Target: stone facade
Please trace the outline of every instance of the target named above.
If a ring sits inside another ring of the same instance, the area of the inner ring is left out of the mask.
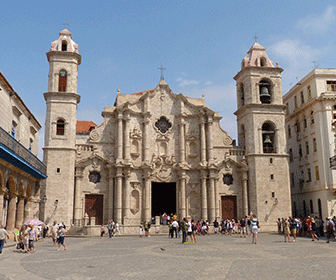
[[[4,225],[8,231],[21,227],[24,221],[33,218],[39,218],[40,188],[41,179],[45,178],[45,167],[41,161],[36,157],[38,149],[38,132],[41,127],[39,123],[1,72],[0,75],[0,172],[0,224]]]
[[[235,78],[246,80],[246,88],[250,87],[250,99],[254,93],[251,78],[257,74],[272,79],[276,84],[275,104],[267,106],[251,101],[251,107],[239,105],[237,113],[239,125],[245,124],[247,133],[244,139],[250,139],[247,146],[236,147],[230,136],[221,128],[219,122],[221,118],[218,114],[206,106],[204,98],[191,98],[181,94],[175,94],[163,78],[154,89],[131,94],[122,94],[118,91],[114,106],[106,106],[102,114],[104,119],[101,125],[91,127],[85,132],[76,131],[76,107],[80,99],[76,92],[77,70],[80,60],[77,47],[71,39],[71,34],[66,30],[62,30],[58,40],[52,43],[52,47],[48,55],[50,65],[49,80],[49,92],[45,94],[47,110],[44,160],[48,167],[48,177],[45,190],[48,200],[45,210],[46,221],[53,219],[80,227],[88,223],[95,224],[105,223],[112,218],[120,224],[122,232],[136,234],[140,223],[164,212],[165,196],[174,195],[170,200],[174,209],[169,209],[180,217],[190,217],[196,220],[207,219],[211,222],[222,217],[240,218],[252,211],[261,217],[264,229],[274,230],[276,217],[290,213],[288,174],[288,157],[285,152],[284,111],[281,96],[281,80],[279,68],[271,66],[260,68],[246,66]],[[277,127],[277,152],[265,155],[260,149],[260,140],[256,139],[260,131],[260,122],[271,120]],[[75,78],[64,91],[55,91],[55,84],[59,87],[63,83],[58,80],[62,69],[66,70],[69,76]],[[64,135],[58,138],[58,120],[63,120],[65,124]],[[275,174],[272,181],[264,175],[266,163],[270,167],[268,172]],[[60,47],[65,44],[76,46],[70,50]],[[244,157],[244,147],[249,153]],[[173,193],[167,190],[172,187]]]
[[[335,137],[336,121],[336,99],[335,95],[336,89],[336,69],[314,69],[297,83],[284,97],[284,102],[287,106],[286,122],[287,142],[287,148],[290,155],[290,160],[292,199],[292,207],[294,215],[312,215],[324,218],[335,215],[336,207],[336,199],[335,195],[336,185],[336,171],[331,169],[329,163],[329,159],[335,155],[336,147]]]

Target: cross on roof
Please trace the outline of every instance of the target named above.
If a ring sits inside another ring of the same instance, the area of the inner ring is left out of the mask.
[[[256,34],[254,37],[254,41],[257,42],[258,38]]]
[[[161,63],[161,65],[158,69],[158,71],[159,69],[161,73],[160,80],[164,80],[164,78],[163,71],[167,69],[163,67]]]

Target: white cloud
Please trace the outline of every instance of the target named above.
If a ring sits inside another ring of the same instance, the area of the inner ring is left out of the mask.
[[[284,74],[284,88],[289,89],[288,87],[294,83],[308,73],[314,66],[312,61],[317,61],[318,58],[323,51],[321,48],[317,49],[310,46],[297,39],[284,39],[273,44],[269,49],[270,53],[272,53],[272,57],[277,57],[285,65],[279,65],[285,69]]]
[[[303,31],[309,33],[318,33],[325,32],[331,28],[336,22],[336,7],[334,6],[328,6],[322,14],[316,15],[311,15],[304,18],[298,21],[297,27]]]
[[[175,81],[177,81],[179,86],[182,87],[197,85],[200,83],[199,81],[186,79],[184,78],[179,78]]]

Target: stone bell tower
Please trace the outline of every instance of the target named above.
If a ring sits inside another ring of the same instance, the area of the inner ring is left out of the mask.
[[[276,221],[278,217],[288,217],[291,213],[288,155],[286,151],[285,122],[285,107],[282,102],[282,96],[281,73],[283,70],[278,65],[274,66],[272,61],[268,57],[265,48],[256,41],[248,52],[248,54],[242,61],[240,72],[235,76],[237,91],[237,105],[238,109],[235,113],[237,117],[238,133],[238,140],[239,146],[244,148],[248,165],[248,184],[249,212],[257,215],[262,230],[267,231],[276,230]]]
[[[77,93],[77,88],[78,66],[81,62],[81,57],[78,51],[78,46],[72,39],[70,33],[66,28],[59,33],[59,38],[55,41],[51,43],[51,48],[47,53],[47,57],[49,64],[48,92],[44,93],[46,104],[45,136],[44,157],[44,162],[47,166],[47,176],[44,192],[45,198],[44,209],[44,219],[48,222],[55,220],[58,222],[63,222],[67,225],[71,224],[73,220],[74,175],[75,169],[75,157],[76,117],[77,105],[80,101],[80,97]]]

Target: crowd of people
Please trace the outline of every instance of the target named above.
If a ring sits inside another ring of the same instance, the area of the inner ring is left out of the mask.
[[[326,232],[326,242],[329,243],[331,238],[335,239],[336,223],[336,216],[332,217],[326,217],[326,225],[324,225],[324,221],[319,217],[311,217],[309,216],[305,218],[294,217],[282,218],[278,218],[277,222],[278,228],[278,233],[284,235],[284,242],[295,242],[297,236],[306,237],[310,237],[314,242],[315,240],[319,241],[321,237],[324,237]]]
[[[54,247],[57,247],[57,251],[61,249],[62,246],[65,251],[67,248],[65,242],[66,227],[63,222],[58,224],[55,220],[51,227],[45,224],[38,225],[30,224],[26,224],[22,225],[20,229],[15,228],[12,233],[13,235],[13,239],[16,243],[16,248],[18,252],[25,253],[35,253],[36,251],[35,243],[41,239],[43,239],[47,237],[51,237]],[[0,226],[0,253],[1,255],[6,239],[10,239],[10,233],[2,226]]]
[[[259,225],[258,219],[254,214],[249,217],[245,216],[245,217],[237,221],[234,219],[222,219],[220,223],[216,220],[210,225],[209,220],[200,220],[196,222],[191,219],[185,218],[180,221],[178,220],[176,215],[169,215],[170,218],[166,223],[164,219],[163,224],[167,224],[169,228],[169,238],[175,238],[182,237],[182,244],[193,244],[197,242],[196,237],[198,235],[208,235],[210,227],[213,226],[213,230],[214,234],[220,234],[227,235],[238,234],[242,237],[246,237],[249,233],[252,237],[252,243],[256,244]]]

